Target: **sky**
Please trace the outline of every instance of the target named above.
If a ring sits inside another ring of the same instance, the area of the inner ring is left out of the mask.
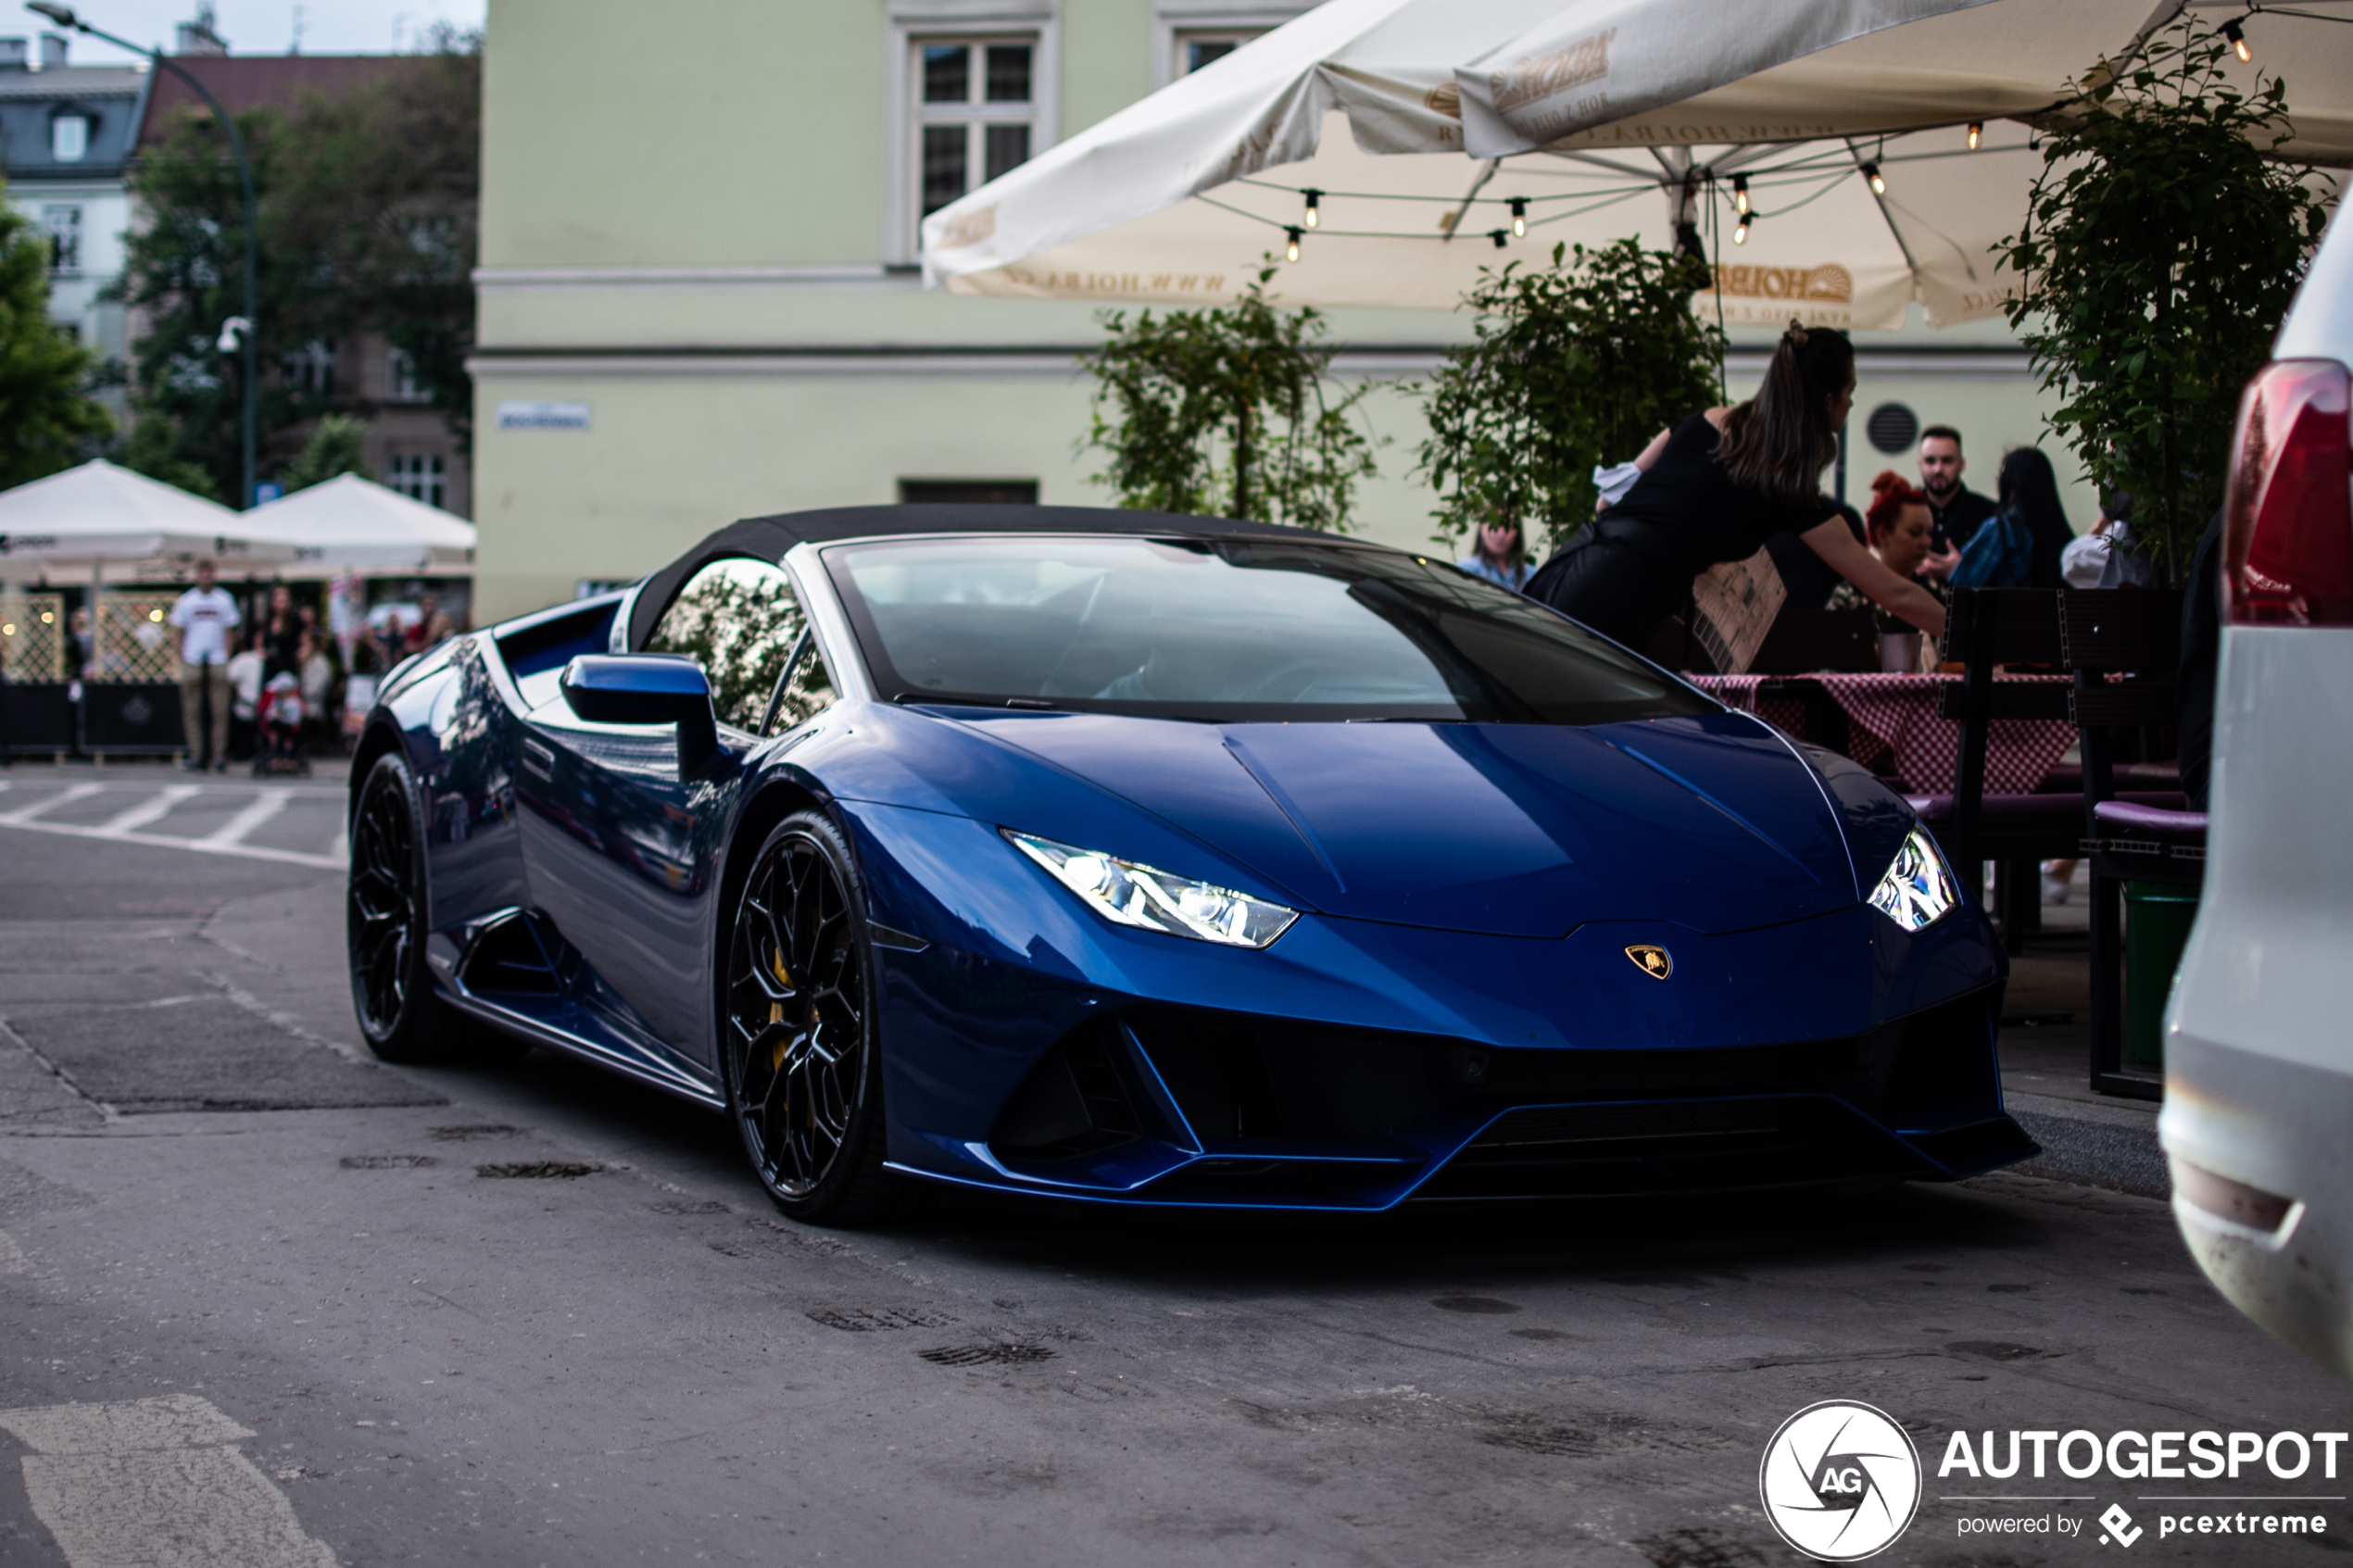
[[[434,22],[446,20],[466,30],[481,27],[486,0],[214,0],[217,29],[235,55],[288,53],[297,41],[304,54],[377,54],[414,50]],[[143,44],[170,48],[175,25],[194,17],[198,0],[67,0],[89,24]],[[0,0],[0,36],[32,36],[54,28],[44,19],[23,9],[21,0]],[[77,64],[121,64],[133,56],[78,32],[70,37],[69,61]]]

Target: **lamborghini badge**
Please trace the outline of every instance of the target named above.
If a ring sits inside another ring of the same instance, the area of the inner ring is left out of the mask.
[[[1663,980],[1671,976],[1673,966],[1671,956],[1663,947],[1648,944],[1636,944],[1626,947],[1624,950],[1629,958],[1653,978]]]

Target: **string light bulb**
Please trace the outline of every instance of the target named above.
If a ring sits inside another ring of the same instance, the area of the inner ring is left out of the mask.
[[[2238,20],[2233,19],[2223,23],[2221,31],[2242,61],[2251,62],[2251,52],[2244,35],[2243,30]]]
[[[1733,242],[1736,245],[1744,245],[1750,226],[1756,217],[1755,213],[1743,211],[1738,218],[1733,235]]]
[[[1732,176],[1733,201],[1736,212],[1743,216],[1749,214],[1751,206],[1748,191],[1748,177],[1743,173]]]
[[[1490,236],[1497,249],[1506,248],[1510,236],[1505,230],[1499,229],[1491,232]]]
[[[1303,191],[1304,204],[1303,226],[1307,229],[1315,229],[1319,224],[1319,204],[1322,191],[1311,188]]]
[[[1979,148],[1983,127],[1982,121],[1970,121],[1967,128],[1967,140],[1969,149],[1973,151]]]
[[[1527,232],[1526,215],[1527,198],[1512,198],[1509,203],[1512,219],[1512,232],[1515,237],[1524,237]]]
[[[1865,162],[1860,167],[1860,170],[1867,180],[1875,194],[1883,194],[1886,188],[1885,182],[1877,162]]]
[[[1296,262],[1300,259],[1302,239],[1303,231],[1297,227],[1286,227],[1287,242],[1286,260],[1291,262]]]

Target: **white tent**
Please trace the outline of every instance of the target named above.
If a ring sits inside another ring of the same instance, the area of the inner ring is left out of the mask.
[[[224,573],[294,558],[294,546],[252,530],[245,515],[103,460],[96,460],[0,493],[0,579],[21,580],[41,574],[84,579],[102,571],[110,580],[169,572],[200,558],[218,561]]]
[[[2285,74],[2296,124],[2287,153],[2334,166],[2353,162],[2353,1],[2312,0],[2283,12],[2204,0],[1332,0],[1074,137],[929,217],[923,225],[926,282],[961,293],[1206,304],[1231,298],[1269,256],[1299,248],[1271,288],[1287,303],[1453,307],[1484,266],[1548,255],[1557,240],[1600,245],[1629,234],[1663,247],[1690,221],[1717,257],[1726,320],[1897,327],[1915,298],[1939,324],[1996,314],[2014,283],[1994,265],[1996,242],[2021,225],[2026,189],[2042,163],[2025,121],[2068,101],[2086,75],[2130,61],[2151,35],[2186,13],[2236,22],[2258,61]],[[1743,179],[1753,220],[1742,232],[1731,180]],[[2233,81],[2248,86],[2257,66],[2232,61]]]
[[[346,474],[268,503],[247,514],[255,530],[291,546],[296,553],[296,564],[278,572],[280,576],[359,574],[471,575],[477,530],[471,522],[355,475]]]

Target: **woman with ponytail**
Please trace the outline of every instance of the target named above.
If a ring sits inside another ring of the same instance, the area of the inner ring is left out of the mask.
[[[1820,475],[1837,456],[1839,433],[1851,408],[1855,381],[1852,345],[1843,333],[1793,323],[1780,340],[1756,395],[1747,402],[1692,415],[1655,439],[1635,461],[1643,473],[1628,493],[1545,564],[1524,591],[1573,619],[1638,651],[1684,602],[1693,578],[1718,563],[1746,559],[1781,531],[1794,533],[1830,567],[1881,608],[1931,634],[1944,634],[1944,608],[1928,590],[1891,571],[1854,537],[1833,502],[1820,493]]]

